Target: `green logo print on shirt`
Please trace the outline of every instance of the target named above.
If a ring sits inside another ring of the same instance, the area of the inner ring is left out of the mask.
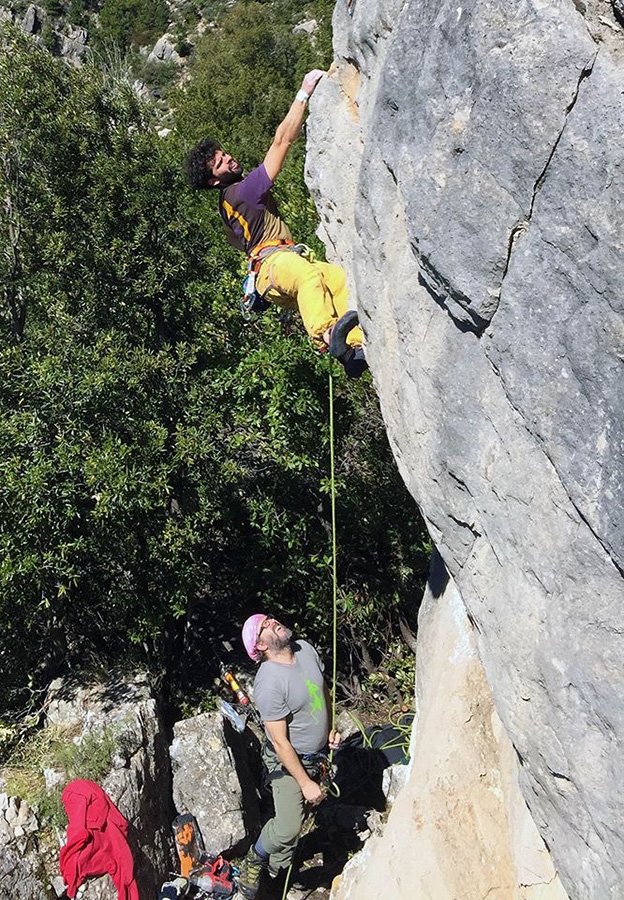
[[[323,711],[324,705],[323,696],[320,688],[309,679],[306,679],[306,687],[307,687],[310,700],[310,706],[309,704],[310,713],[315,722],[318,722],[318,718],[317,713]]]

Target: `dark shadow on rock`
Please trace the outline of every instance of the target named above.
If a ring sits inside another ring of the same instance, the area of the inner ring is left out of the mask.
[[[260,741],[248,726],[242,733],[235,730],[226,718],[224,724],[224,737],[232,755],[237,776],[241,787],[243,818],[245,830],[247,836],[233,846],[224,851],[224,855],[229,859],[244,855],[250,844],[260,832],[260,808],[259,795],[263,778]]]
[[[160,726],[154,738],[153,755],[153,765],[144,767],[143,771],[141,820],[145,824],[141,834],[131,823],[129,827],[128,838],[135,864],[135,877],[143,892],[147,891],[147,896],[156,896],[163,877],[163,872],[157,871],[152,861],[140,847],[148,846],[153,839],[154,831],[166,834],[168,839],[164,844],[163,849],[167,848],[167,871],[177,871],[178,864],[171,834],[170,824],[176,814],[172,798],[172,778],[169,751],[170,739],[163,726],[162,717],[158,714]]]
[[[388,766],[388,761],[381,750],[362,746],[358,741],[359,736],[355,736],[355,740],[351,744],[348,738],[341,749],[335,753],[334,760],[336,768],[335,781],[340,793],[339,799],[341,803],[381,811],[385,810],[386,802],[382,787],[384,769]]]
[[[442,558],[435,546],[432,551],[428,581],[428,587],[433,597],[437,599],[444,593],[449,581],[449,574]]]

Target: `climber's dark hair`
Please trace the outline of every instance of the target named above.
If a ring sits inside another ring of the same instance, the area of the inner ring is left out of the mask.
[[[210,164],[217,151],[221,149],[221,145],[217,141],[210,139],[203,139],[187,154],[185,166],[187,179],[191,187],[195,189],[201,189],[213,187],[207,183],[212,174]]]

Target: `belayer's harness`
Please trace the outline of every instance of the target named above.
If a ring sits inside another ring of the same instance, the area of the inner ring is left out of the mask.
[[[252,313],[263,313],[270,305],[257,291],[255,286],[256,278],[261,266],[267,257],[277,251],[289,251],[297,253],[310,262],[315,260],[314,252],[305,244],[295,244],[293,240],[283,239],[277,239],[263,242],[253,247],[248,256],[247,273],[243,283],[243,296],[240,301],[241,309],[244,318],[248,319]]]
[[[334,770],[328,754],[322,751],[311,753],[298,753],[297,755],[308,775],[320,785],[324,792],[336,795],[336,788],[334,784]],[[264,748],[265,764],[267,764],[268,773],[266,777],[266,784],[269,785],[274,781],[290,774],[279,760],[271,743],[266,738]]]

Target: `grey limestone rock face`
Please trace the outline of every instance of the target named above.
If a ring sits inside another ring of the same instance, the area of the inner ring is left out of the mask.
[[[214,856],[228,850],[242,851],[247,837],[255,836],[260,829],[256,771],[258,754],[253,752],[249,742],[254,740],[248,728],[242,734],[237,732],[217,713],[205,713],[177,723],[174,727],[174,738],[170,751],[173,779],[173,800],[178,813],[189,812],[194,815],[200,828],[206,851]]]
[[[85,28],[78,27],[70,27],[67,34],[63,34],[61,38],[60,55],[67,59],[75,64],[81,63],[84,59],[87,50],[88,34]]]
[[[180,57],[175,48],[168,35],[163,35],[156,43],[153,49],[149,54],[147,59],[148,63],[171,62],[180,63]]]
[[[40,855],[37,840],[38,822],[33,812],[26,803],[5,793],[0,793],[0,897],[10,900],[54,900],[56,893],[51,886]]]
[[[536,2],[408,0],[403,5],[356,4],[352,17],[342,1],[335,10],[336,72],[318,88],[311,105],[307,173],[331,256],[347,264],[368,343],[367,353],[395,458],[467,607],[498,712],[519,757],[522,791],[571,897],[618,897],[624,865],[624,768],[623,485],[624,392],[622,388],[624,261],[622,136],[624,121],[624,43],[613,26],[603,41],[595,29],[609,4],[587,3],[585,18],[577,4],[563,0]]]
[[[42,23],[41,13],[34,4],[29,5],[23,18],[21,26],[23,31],[28,34],[35,34],[40,31]]]

